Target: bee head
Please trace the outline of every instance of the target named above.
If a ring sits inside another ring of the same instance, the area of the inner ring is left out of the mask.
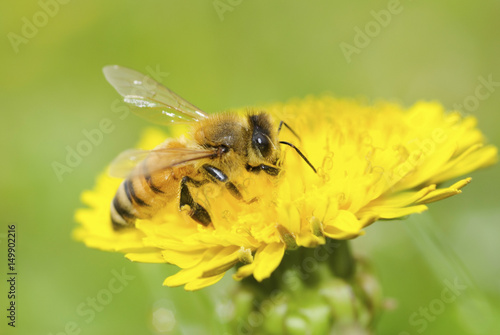
[[[251,138],[250,142],[249,155],[252,153],[262,160],[263,159],[273,164],[276,164],[278,156],[279,150],[273,131],[272,122],[269,115],[263,112],[256,114],[250,114],[248,117],[251,133]]]

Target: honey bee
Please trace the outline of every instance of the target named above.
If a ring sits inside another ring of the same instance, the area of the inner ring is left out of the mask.
[[[134,226],[136,219],[149,219],[168,204],[174,201],[178,202],[180,210],[185,210],[194,221],[204,226],[211,225],[211,217],[207,209],[195,201],[191,193],[192,188],[198,188],[207,183],[214,183],[226,189],[230,195],[241,201],[251,203],[259,200],[255,198],[245,200],[239,189],[233,181],[241,169],[257,174],[263,173],[273,177],[277,177],[281,170],[280,153],[280,144],[291,146],[316,173],[316,169],[301,152],[298,148],[289,142],[279,141],[278,136],[283,125],[298,137],[296,133],[282,120],[278,127],[274,126],[270,115],[265,112],[251,112],[244,116],[235,114],[225,113],[209,115],[149,77],[130,69],[114,65],[104,67],[103,71],[106,78],[122,97],[134,113],[153,122],[165,125],[188,122],[192,124],[192,140],[170,139],[151,150],[128,150],[119,155],[110,165],[110,172],[112,176],[125,178],[119,187],[110,206],[110,216],[113,230]]]

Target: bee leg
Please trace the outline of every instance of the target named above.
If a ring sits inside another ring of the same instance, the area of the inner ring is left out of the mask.
[[[189,205],[190,209],[188,213],[192,219],[205,226],[207,226],[211,223],[211,219],[209,214],[206,209],[194,201],[187,185],[188,182],[197,188],[209,181],[197,181],[187,176],[184,176],[181,182],[180,195],[180,199],[179,208],[182,210],[184,206]]]
[[[277,176],[279,173],[280,171],[281,170],[275,167],[263,164],[256,166],[252,166],[247,164],[246,167],[247,171],[251,172],[258,173],[261,171],[263,171],[268,174],[272,176]]]
[[[202,166],[203,168],[208,174],[211,178],[217,182],[222,182],[225,186],[232,196],[239,200],[244,201],[242,195],[234,183],[232,183],[229,179],[226,174],[225,174],[219,169],[213,166],[206,164]],[[257,200],[255,198],[251,200],[246,203],[251,203]]]

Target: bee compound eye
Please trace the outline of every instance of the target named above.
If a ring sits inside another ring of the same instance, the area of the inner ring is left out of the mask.
[[[270,153],[271,149],[271,144],[268,138],[268,137],[261,133],[255,133],[252,140],[253,143],[255,148],[260,151],[260,152],[263,157],[267,157]]]

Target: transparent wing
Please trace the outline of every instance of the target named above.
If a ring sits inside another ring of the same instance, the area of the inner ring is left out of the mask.
[[[146,150],[134,149],[130,149],[123,152],[114,159],[110,165],[108,172],[111,177],[124,178],[137,175],[142,174],[146,171],[136,167],[147,158],[147,171],[148,173],[186,164],[197,160],[216,157],[217,153],[215,149],[179,148],[166,148],[164,149]]]
[[[124,100],[131,108],[132,112],[152,122],[164,125],[174,122],[183,123],[193,121],[198,121],[207,118],[207,115],[197,107],[186,101],[175,93],[146,75],[140,73],[134,70],[116,65],[103,67],[103,72],[108,82],[116,89],[119,94],[123,96]]]

